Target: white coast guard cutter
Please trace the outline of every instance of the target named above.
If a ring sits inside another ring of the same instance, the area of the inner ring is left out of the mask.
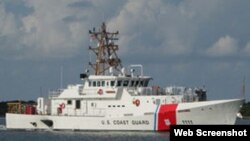
[[[158,86],[148,86],[151,77],[143,75],[143,65],[130,65],[127,73],[122,66],[121,61],[117,55],[118,46],[114,42],[117,38],[118,32],[107,32],[104,22],[97,33],[94,29],[88,32],[97,44],[94,46],[88,48],[96,55],[94,63],[89,63],[93,70],[93,76],[87,73],[80,76],[84,84],[70,85],[66,88],[51,92],[48,98],[39,97],[37,103],[35,113],[30,112],[26,113],[6,113],[6,127],[9,129],[35,129],[70,130],[144,130],[155,131],[168,130],[170,125],[181,124],[234,124],[241,104],[244,103],[242,99],[219,100],[209,101],[206,100],[206,90],[199,88],[173,87],[162,88]]]

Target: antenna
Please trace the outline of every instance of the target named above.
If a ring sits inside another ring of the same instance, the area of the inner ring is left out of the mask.
[[[245,82],[246,84],[245,79],[245,75],[243,78],[242,85],[241,94],[241,98],[245,99],[245,95],[246,89],[245,91],[246,87],[245,89]]]
[[[104,10],[102,13],[102,20],[105,21],[105,19]]]
[[[60,88],[63,89],[63,67],[61,65],[60,70]]]
[[[42,87],[40,85],[40,97],[42,97],[43,96]]]

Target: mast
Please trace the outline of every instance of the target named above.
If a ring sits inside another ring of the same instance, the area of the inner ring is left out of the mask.
[[[95,62],[89,62],[89,64],[94,71],[95,73],[95,75],[105,75],[105,73],[109,68],[114,69],[120,72],[122,67],[121,61],[118,56],[116,52],[117,52],[119,48],[118,45],[114,44],[114,40],[118,40],[117,36],[119,33],[118,31],[114,32],[109,32],[106,30],[106,26],[104,22],[103,21],[101,28],[98,32],[96,32],[94,27],[92,31],[90,29],[89,32],[91,39],[97,41],[97,44],[93,47],[94,46],[89,46],[89,50],[93,51],[94,54],[96,58]]]

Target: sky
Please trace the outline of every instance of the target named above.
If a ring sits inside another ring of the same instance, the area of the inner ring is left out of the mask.
[[[222,99],[237,98],[241,96],[241,90],[244,77],[246,88],[246,100],[250,101],[250,0],[244,0],[152,0],[63,0],[0,0],[0,101],[13,100],[35,100],[40,96],[46,96],[49,90],[65,87],[69,84],[73,84],[82,83],[79,78],[79,74],[88,68],[89,56],[88,47],[90,43],[88,31],[94,27],[99,28],[102,22],[106,22],[108,30],[113,31],[119,30],[119,55],[124,66],[131,64],[142,64],[144,67],[144,73],[153,77],[152,85],[158,85],[162,87],[171,86],[202,87],[206,87],[208,94],[208,99]]]

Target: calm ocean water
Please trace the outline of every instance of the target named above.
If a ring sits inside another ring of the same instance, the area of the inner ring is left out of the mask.
[[[5,120],[4,118],[0,118],[0,141],[34,141],[32,140],[39,141],[51,141],[49,140],[58,141],[93,141],[91,140],[100,141],[108,141],[112,140],[117,141],[153,141],[151,140],[158,141],[169,141],[169,132],[118,132],[106,131],[100,132],[80,131],[82,132],[60,131],[18,131],[6,130],[5,127]],[[245,120],[247,119],[241,120],[243,119],[236,121],[236,124],[243,125],[250,125],[250,119]]]
[[[5,127],[5,120],[4,118],[0,118],[0,141],[34,141],[32,140],[39,141],[51,141],[49,140],[58,141],[110,141],[112,140],[117,141],[150,141],[154,140],[155,141],[169,141],[169,132],[126,132],[118,132],[108,131],[97,132],[83,131],[79,132],[63,131],[16,131],[6,130]]]

